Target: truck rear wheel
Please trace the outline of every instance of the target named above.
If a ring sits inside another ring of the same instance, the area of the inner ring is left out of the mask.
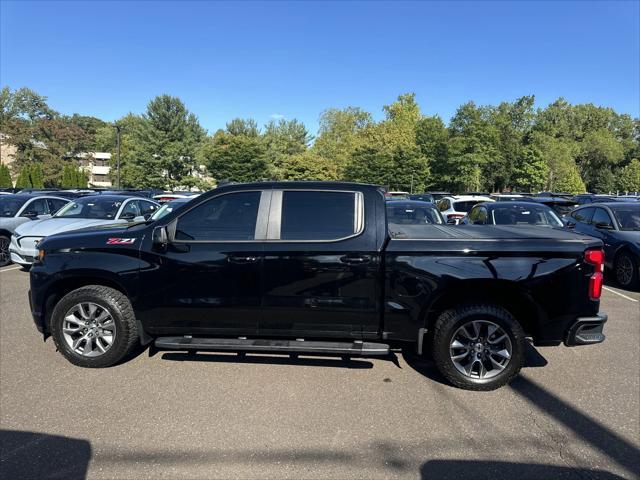
[[[138,329],[132,307],[127,297],[115,289],[98,285],[91,285],[74,290],[63,297],[54,308],[51,320],[51,331],[56,347],[71,363],[83,367],[96,368],[112,366],[126,357],[133,349],[138,338]]]
[[[432,355],[438,369],[452,384],[460,388],[471,390],[494,390],[508,383],[519,373],[524,361],[525,337],[522,327],[512,315],[501,307],[487,304],[475,304],[444,311],[434,323],[432,339]]]

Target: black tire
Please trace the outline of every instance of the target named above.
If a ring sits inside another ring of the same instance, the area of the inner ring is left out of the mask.
[[[137,324],[131,304],[126,296],[117,290],[105,286],[95,285],[90,285],[72,291],[66,295],[56,304],[51,317],[51,333],[57,348],[70,362],[77,366],[91,368],[99,368],[112,366],[118,363],[130,354],[138,342],[139,337]],[[75,352],[67,343],[62,332],[63,321],[66,314],[71,308],[82,302],[91,302],[96,304],[107,311],[112,317],[116,327],[116,333],[111,346],[104,354],[94,357],[87,357]]]
[[[0,235],[0,268],[9,265],[11,261],[9,250],[10,238],[4,235]]]
[[[621,287],[630,289],[638,287],[639,281],[638,262],[634,255],[626,251],[622,251],[616,256],[614,264],[614,272],[616,283]],[[631,267],[631,273],[629,277],[629,264]]]
[[[463,389],[481,391],[494,390],[509,383],[518,374],[524,363],[525,341],[525,335],[521,326],[515,318],[503,308],[488,304],[473,304],[455,308],[444,312],[438,317],[433,326],[431,338],[431,352],[436,366],[443,376],[453,385]],[[456,368],[451,357],[450,346],[454,336],[461,327],[472,320],[486,320],[502,328],[509,338],[512,350],[510,358],[504,369],[489,379],[472,378],[464,374]]]

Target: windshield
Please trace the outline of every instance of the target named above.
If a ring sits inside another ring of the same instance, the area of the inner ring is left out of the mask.
[[[472,201],[461,201],[453,202],[453,207],[454,211],[469,213],[472,208],[478,203],[483,200],[474,200]]]
[[[176,201],[171,201],[164,204],[150,217],[149,221],[154,221],[162,218],[181,206],[187,203],[186,201],[182,200],[178,200]]]
[[[439,224],[443,223],[438,211],[434,207],[409,205],[387,205],[387,215],[389,223],[398,224],[409,224],[413,225],[424,224]]]
[[[0,217],[12,217],[16,215],[19,210],[26,202],[29,198],[20,198],[14,197],[6,198],[9,196],[2,196],[0,199]]]
[[[525,206],[515,205],[500,207],[493,207],[492,214],[495,225],[538,225],[556,227],[562,227],[563,223],[555,212],[550,208],[538,205]]]
[[[93,197],[91,198],[81,198],[71,202],[64,206],[54,217],[57,218],[80,218],[110,220],[115,219],[117,212],[123,202],[119,200],[100,199]]]
[[[627,230],[640,231],[640,206],[626,206],[624,207],[613,207],[611,208],[615,215],[618,222],[621,230]]]

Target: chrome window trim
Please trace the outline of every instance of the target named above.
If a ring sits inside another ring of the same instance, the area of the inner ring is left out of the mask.
[[[269,213],[271,205],[273,192],[270,190],[262,190],[258,208],[258,209],[254,234],[254,240],[263,240],[267,238],[268,230]]]
[[[307,189],[301,188],[289,189],[286,188],[273,191],[272,204],[269,219],[269,229],[267,238],[264,243],[334,243],[357,237],[364,232],[365,222],[364,199],[361,191],[348,190],[320,189]],[[296,192],[313,192],[336,193],[349,193],[354,195],[354,233],[350,235],[333,239],[281,239],[282,201],[284,193],[289,191]]]
[[[183,240],[175,239],[175,235],[180,218],[199,206],[225,195],[229,195],[239,193],[253,193],[257,192],[261,194],[258,209],[258,214],[260,213],[263,200],[267,197],[263,197],[263,192],[267,192],[271,190],[256,188],[258,189],[236,190],[220,193],[194,205],[186,211],[182,212],[167,224],[167,228],[173,223],[173,231],[171,236],[170,243],[179,244],[217,244],[240,243],[261,243],[265,240],[255,238],[255,231],[254,234],[254,239],[244,240]],[[256,229],[258,224],[258,219],[256,219]]]

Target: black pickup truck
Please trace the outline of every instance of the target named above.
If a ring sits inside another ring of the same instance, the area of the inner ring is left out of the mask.
[[[346,183],[272,182],[224,186],[202,195],[158,220],[61,234],[46,238],[40,245],[39,258],[31,270],[30,303],[37,330],[52,336],[59,351],[71,362],[82,367],[107,367],[123,360],[139,342],[159,349],[249,352],[283,352],[345,356],[389,354],[389,349],[413,344],[418,353],[429,353],[444,376],[457,387],[479,390],[495,389],[513,379],[523,365],[526,336],[537,345],[582,345],[602,342],[605,315],[598,313],[602,281],[603,250],[600,240],[552,228],[425,225],[388,225],[383,191],[378,186]]]

